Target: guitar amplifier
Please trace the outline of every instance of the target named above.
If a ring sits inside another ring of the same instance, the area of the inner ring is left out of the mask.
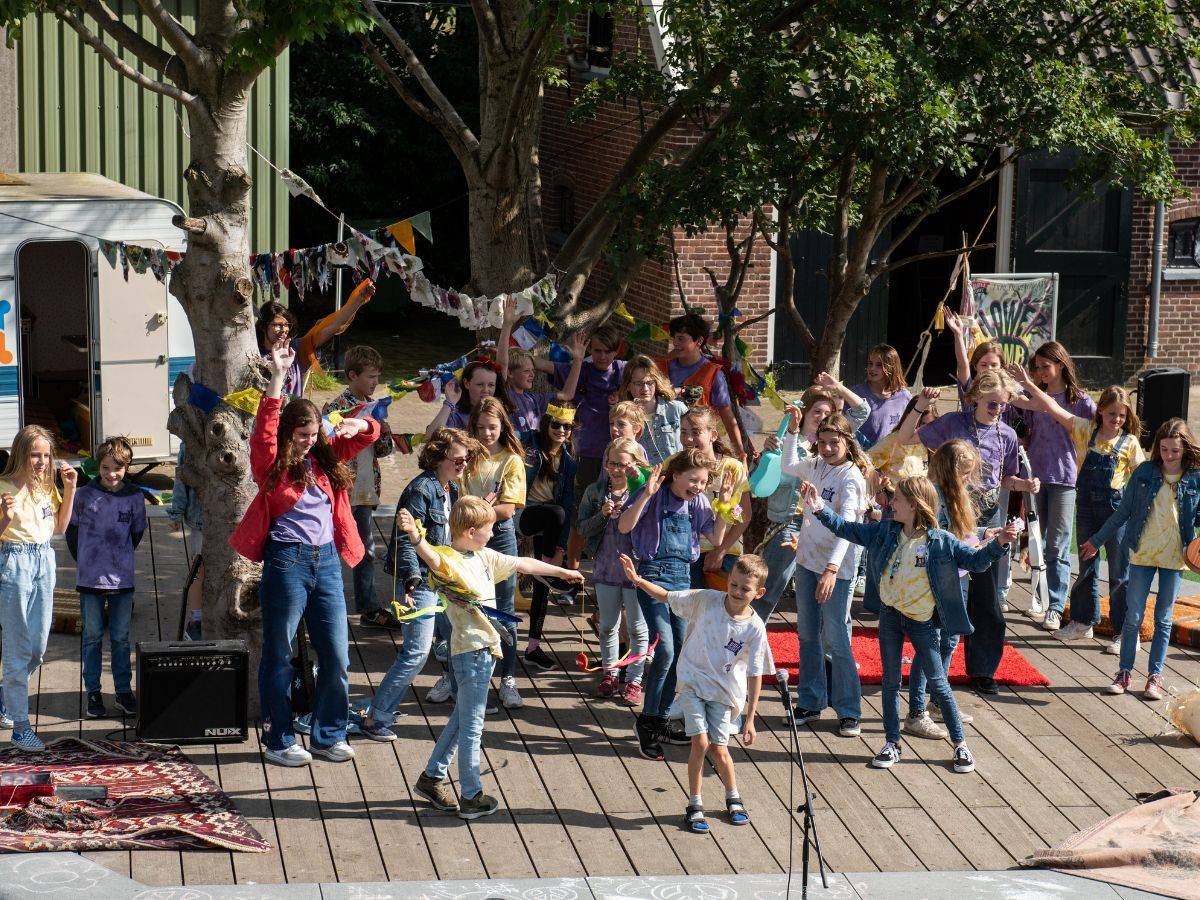
[[[1145,369],[1137,375],[1137,413],[1143,424],[1142,444],[1147,451],[1151,448],[1155,433],[1164,422],[1175,417],[1187,420],[1189,403],[1190,375],[1185,369],[1167,367]]]
[[[138,739],[169,743],[238,743],[248,739],[248,701],[249,655],[244,641],[138,642],[136,646],[138,713],[136,732]]]

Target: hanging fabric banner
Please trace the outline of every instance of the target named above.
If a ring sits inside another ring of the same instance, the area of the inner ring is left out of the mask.
[[[1055,338],[1058,294],[1058,275],[1054,273],[1022,274],[974,274],[970,280],[970,301],[974,308],[974,321],[985,340],[996,340],[1001,345],[1006,363],[1025,365],[1039,346]]]

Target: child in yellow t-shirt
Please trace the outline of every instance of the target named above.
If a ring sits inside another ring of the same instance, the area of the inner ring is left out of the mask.
[[[61,496],[54,483],[55,466],[53,436],[44,428],[30,424],[21,429],[14,440],[8,465],[0,476],[0,625],[3,629],[2,646],[4,715],[13,719],[12,744],[26,751],[42,751],[46,746],[29,726],[28,701],[28,678],[38,669],[46,648],[51,621],[56,573],[56,557],[50,542],[52,535],[64,533],[71,519],[77,474],[66,462],[57,466],[64,488]]]
[[[718,428],[719,417],[713,408],[696,404],[681,419],[680,439],[683,449],[698,449],[707,456],[716,460],[716,468],[706,490],[711,503],[718,499],[722,486],[727,476],[733,481],[732,508],[726,515],[730,523],[720,544],[715,546],[706,536],[701,538],[701,557],[692,566],[691,587],[695,589],[708,588],[723,590],[727,589],[727,575],[736,560],[744,551],[742,538],[749,525],[751,517],[748,471],[744,462],[729,452],[719,439]],[[721,514],[715,505],[714,511]]]
[[[1138,466],[1129,480],[1121,504],[1092,538],[1080,546],[1080,561],[1094,559],[1098,548],[1124,527],[1124,546],[1130,555],[1127,609],[1121,634],[1120,669],[1106,693],[1121,694],[1129,690],[1141,625],[1152,584],[1156,576],[1158,588],[1154,611],[1155,627],[1147,666],[1148,677],[1142,696],[1154,700],[1163,698],[1161,675],[1172,625],[1172,612],[1185,564],[1184,549],[1195,537],[1200,520],[1200,448],[1182,418],[1165,421],[1156,433],[1148,461]]]
[[[518,554],[514,516],[526,505],[526,473],[523,448],[504,406],[495,397],[484,397],[473,408],[468,425],[469,434],[481,443],[486,453],[473,460],[459,483],[461,496],[481,497],[491,503],[496,513],[496,526],[488,547],[499,553],[514,556]],[[516,624],[509,622],[504,625],[513,639],[504,643],[501,670],[500,702],[507,708],[518,708],[524,704],[515,685],[516,653]],[[497,609],[510,614],[515,612],[516,576],[512,574],[496,586]]]

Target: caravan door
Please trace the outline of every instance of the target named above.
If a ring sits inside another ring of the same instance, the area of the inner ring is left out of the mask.
[[[96,260],[97,276],[96,332],[98,336],[94,365],[97,377],[94,386],[99,412],[99,426],[93,429],[98,441],[107,436],[124,435],[130,440],[136,460],[166,459],[170,457],[169,434],[166,425],[170,410],[168,378],[168,288],[148,271],[139,275],[130,268],[127,280],[120,265],[113,267],[100,255]],[[162,246],[145,241],[144,246]]]

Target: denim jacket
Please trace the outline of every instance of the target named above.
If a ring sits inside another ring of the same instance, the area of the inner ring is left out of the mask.
[[[1137,548],[1155,498],[1164,481],[1162,472],[1154,462],[1148,461],[1140,464],[1130,478],[1119,506],[1090,540],[1093,546],[1100,547],[1110,540],[1120,527],[1127,524],[1124,541],[1129,550]],[[1200,520],[1200,468],[1183,471],[1177,489],[1176,502],[1182,546],[1186,547],[1195,537]]]
[[[578,464],[564,445],[559,462],[557,477],[552,502],[562,508],[565,514],[564,523],[558,542],[559,547],[566,548],[575,510],[575,476]],[[525,460],[527,492],[534,483],[543,463],[543,457],[534,442],[526,447]]]
[[[427,542],[433,545],[449,545],[451,536],[445,510],[446,491],[442,487],[434,471],[423,471],[406,486],[397,505],[397,510],[406,509],[425,526]],[[427,568],[419,558],[412,543],[405,532],[399,529],[394,520],[392,531],[392,563],[395,567],[396,584],[401,588],[409,579],[415,577],[426,578]],[[450,507],[456,502],[459,496],[458,486],[452,480],[448,487]]]
[[[974,629],[970,622],[958,572],[959,568],[982,573],[1004,554],[1005,548],[995,539],[978,549],[970,547],[939,527],[926,532],[927,558],[927,573],[942,627],[948,634],[969,635]],[[835,535],[867,547],[866,575],[868,584],[878,585],[896,546],[903,529],[899,521],[887,520],[876,523],[847,522],[826,506],[815,516]],[[877,589],[864,595],[864,609],[878,613],[881,605]]]

